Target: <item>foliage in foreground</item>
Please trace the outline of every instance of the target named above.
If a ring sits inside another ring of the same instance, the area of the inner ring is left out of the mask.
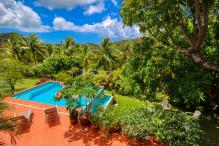
[[[12,141],[10,141],[14,143],[16,142],[14,138],[14,134],[12,132],[16,130],[16,120],[13,118],[5,116],[4,112],[9,109],[9,106],[4,103],[1,97],[0,99],[0,131],[8,132],[10,134],[11,138]],[[0,145],[4,145],[4,142],[0,140]]]
[[[185,58],[181,53],[167,47],[163,47],[150,38],[144,38],[144,43],[139,45],[135,45],[133,49],[133,55],[130,55],[125,66],[120,69],[114,70],[112,79],[113,83],[113,89],[122,94],[135,96],[144,100],[148,99],[153,101],[157,100],[156,95],[161,92],[169,96],[172,103],[181,107],[185,107],[193,112],[196,108],[197,109],[207,113],[217,113],[219,105],[219,101],[217,97],[219,92],[218,84],[219,78],[219,74],[217,73],[207,71],[202,69],[196,65],[191,61]]]
[[[144,139],[149,140],[151,135],[155,135],[159,141],[168,145],[199,145],[201,130],[200,132],[198,120],[191,117],[182,112],[178,112],[164,111],[160,109],[140,108],[132,108],[132,109],[125,107],[110,107],[103,112],[99,111],[96,114],[95,118],[99,116],[102,126],[107,130],[112,127],[121,127],[122,132],[126,135],[131,138],[140,139]]]

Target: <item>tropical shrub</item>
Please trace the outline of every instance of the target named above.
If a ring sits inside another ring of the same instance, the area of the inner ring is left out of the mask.
[[[35,67],[34,70],[35,74],[39,76],[50,75],[57,74],[58,72],[70,70],[73,66],[78,67],[80,68],[80,64],[79,60],[75,57],[70,57],[66,56],[56,55],[57,56],[52,56],[48,58],[41,64]]]
[[[96,112],[91,115],[91,123],[96,126],[98,127],[101,126],[102,119],[104,108],[105,107],[100,106],[102,107],[99,107],[96,111]]]
[[[111,90],[112,86],[112,74],[110,73],[105,72],[107,71],[102,70],[98,70],[98,73],[94,75],[94,79],[95,83],[99,85],[104,87],[104,89],[109,90]]]
[[[179,146],[190,145],[192,146],[199,145],[200,138],[201,132],[198,120],[192,117],[187,116],[185,113],[181,112],[175,112],[177,113],[171,112],[165,112],[164,115],[165,122],[164,123],[162,126],[163,130],[162,132],[162,136],[160,136],[160,139],[169,145],[177,145]],[[158,135],[159,137],[158,133],[159,134],[157,130]]]
[[[101,118],[101,125],[104,129],[106,133],[108,133],[111,127],[112,128],[120,128],[121,126],[121,124],[122,118],[124,114],[127,110],[128,109],[124,107],[118,108],[108,107],[103,113],[102,117]]]
[[[102,70],[98,70],[98,73],[94,75],[94,79],[96,83],[103,86],[105,83],[106,85],[107,79],[107,75],[106,71]]]
[[[71,80],[72,77],[68,74],[65,72],[60,72],[54,76],[56,80],[65,82],[66,81]]]
[[[82,72],[79,67],[74,66],[69,70],[67,72],[70,76],[74,77],[81,74]]]
[[[121,88],[122,80],[122,76],[123,66],[122,68],[118,68],[112,72],[112,82],[111,80],[112,84],[112,89],[117,92],[120,93],[121,93]]]
[[[155,134],[157,138],[160,142],[166,143],[168,145],[198,145],[200,138],[200,131],[199,127],[198,120],[188,116],[184,113],[180,112],[165,112],[161,110],[158,109],[154,110],[149,110],[145,108],[145,109],[130,110],[130,112],[124,116],[122,123],[122,131],[130,137],[143,139],[147,138],[148,140],[151,135]]]
[[[122,132],[126,135],[131,138],[145,140],[150,140],[151,135],[155,135],[159,142],[169,145],[199,145],[201,131],[199,128],[198,120],[193,118],[194,117],[189,116],[182,112],[178,112],[164,111],[159,108],[134,108],[130,109],[127,107],[119,107],[114,108],[112,107],[105,110],[101,117],[101,121],[102,125],[107,132],[110,127],[121,127]]]
[[[25,66],[24,70],[22,72],[23,76],[26,77],[34,77],[34,73],[33,68],[32,66]]]

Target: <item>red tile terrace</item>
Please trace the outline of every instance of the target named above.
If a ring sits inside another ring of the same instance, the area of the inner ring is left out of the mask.
[[[50,105],[34,102],[18,99],[10,97],[6,97],[4,100],[11,106],[11,110],[6,113],[8,115],[13,117],[17,113],[23,112],[25,111],[32,110],[33,114],[31,121],[30,128],[29,130],[21,134],[16,137],[16,142],[15,146],[138,146],[157,145],[155,144],[149,144],[149,142],[144,142],[131,140],[125,137],[124,135],[117,133],[106,135],[102,130],[98,131],[95,130],[91,127],[83,127],[79,124],[73,125],[70,124],[68,113],[64,107],[57,107],[59,113],[60,119],[60,124],[50,127],[48,125],[45,121],[45,114],[43,110],[49,107],[53,107]],[[11,145],[11,139],[8,133],[0,132],[0,140],[4,140],[7,146]]]

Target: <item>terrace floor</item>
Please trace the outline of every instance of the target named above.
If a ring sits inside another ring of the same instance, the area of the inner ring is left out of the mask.
[[[68,114],[64,108],[58,107],[60,118],[60,124],[50,127],[45,123],[44,117],[45,117],[43,109],[52,106],[50,105],[42,104],[34,102],[26,101],[9,97],[6,97],[5,100],[12,108],[7,114],[11,116],[16,115],[14,114],[29,110],[32,110],[33,114],[29,131],[26,132],[16,137],[16,142],[15,146],[141,146],[139,145],[145,146],[150,144],[146,143],[143,143],[129,140],[124,136],[120,134],[113,134],[106,136],[103,132],[99,131],[95,131],[92,127],[81,127],[80,124],[70,125]],[[10,142],[10,136],[6,133],[0,132],[0,140],[4,140],[6,142],[7,146],[11,145]]]

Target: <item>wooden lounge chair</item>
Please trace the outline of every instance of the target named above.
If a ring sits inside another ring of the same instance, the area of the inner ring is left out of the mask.
[[[44,108],[45,116],[46,123],[50,124],[51,123],[59,122],[59,117],[58,112],[56,107],[54,107],[45,109]]]
[[[22,112],[17,115],[15,113],[15,119],[16,119],[18,124],[17,131],[18,132],[22,132],[26,130],[30,127],[31,118],[32,112],[31,110],[23,112]]]

